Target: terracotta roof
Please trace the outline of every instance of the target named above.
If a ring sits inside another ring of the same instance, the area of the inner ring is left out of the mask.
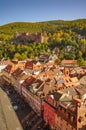
[[[57,102],[59,102],[57,103],[64,107],[68,107],[72,102],[72,98],[70,96],[66,96],[68,95],[64,93],[60,93],[59,91],[57,92],[53,92],[52,94],[52,91],[49,95],[48,93],[49,97],[50,97]]]
[[[53,84],[49,82],[45,82],[43,86],[42,86],[38,92],[43,92],[41,93],[45,95],[48,94],[50,92],[57,90],[55,89],[57,88],[53,85],[51,85]]]
[[[62,60],[62,64],[77,64],[77,60]]]
[[[60,97],[61,99],[62,94],[58,92],[54,92],[52,93],[52,92],[46,96],[49,96],[56,101],[59,101]]]
[[[31,76],[32,77],[27,78],[22,84],[22,86],[26,87],[25,88],[33,93],[36,93],[40,88],[43,82],[42,81]]]
[[[35,92],[37,92],[40,88],[43,82],[41,80],[37,79],[33,81],[30,85],[30,91]]]
[[[76,77],[72,77],[74,78],[70,78],[72,82],[75,82],[73,83],[78,82],[79,82],[78,78]]]
[[[33,69],[33,62],[29,61],[26,61],[25,66],[26,69]]]
[[[63,87],[65,88],[61,89],[61,91],[69,95],[76,97],[78,97],[78,95],[75,89],[75,87],[67,87],[69,88]]]
[[[35,80],[35,78],[31,76],[26,79],[25,80],[22,84],[22,86],[27,87]]]
[[[80,80],[80,84],[86,85],[86,76],[83,76]]]
[[[18,78],[18,80],[24,80],[29,77],[28,76],[27,74],[23,72],[23,73],[20,74]]]
[[[68,96],[63,94],[61,98],[60,99],[60,106],[61,104],[67,107],[70,107],[68,106],[72,103],[72,99],[71,96]]]
[[[3,69],[7,72],[10,73],[11,69],[12,69],[12,65],[8,64],[10,65],[8,65]]]
[[[75,104],[72,102],[68,107],[69,110],[76,114],[77,112],[76,104]]]
[[[11,60],[3,60],[5,61],[0,61],[0,64],[8,65],[8,64],[12,65],[13,64]]]
[[[56,87],[58,90],[64,87],[64,84],[58,84]]]
[[[75,89],[82,97],[85,93],[86,95],[86,86],[82,85],[78,85],[80,86],[75,87]]]
[[[24,71],[22,69],[18,68],[12,73],[13,76],[17,76],[17,77]]]
[[[54,64],[54,62],[52,61],[50,61],[46,63],[47,66],[50,67],[48,66],[53,66]]]

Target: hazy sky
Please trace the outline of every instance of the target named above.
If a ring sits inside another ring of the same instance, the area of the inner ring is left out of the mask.
[[[0,25],[17,21],[32,22],[44,21],[51,20],[59,20],[57,19],[66,20],[70,20],[82,18],[86,18],[86,0],[0,0]]]

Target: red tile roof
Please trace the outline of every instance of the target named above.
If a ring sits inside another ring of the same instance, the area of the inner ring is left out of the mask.
[[[62,64],[77,64],[77,60],[62,60]]]

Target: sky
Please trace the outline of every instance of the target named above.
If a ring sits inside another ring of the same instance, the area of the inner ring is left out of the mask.
[[[37,22],[53,20],[73,20],[77,19],[86,18],[86,0],[0,0],[0,26],[8,23],[15,22]]]

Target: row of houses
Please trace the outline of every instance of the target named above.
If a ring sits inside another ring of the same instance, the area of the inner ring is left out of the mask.
[[[86,69],[81,68],[77,67],[74,67],[74,60],[73,63],[73,67],[67,67],[64,65],[60,66],[55,64],[53,61],[49,61],[44,64],[42,64],[39,62],[34,62],[31,60],[26,60],[28,61],[17,62],[13,62],[6,65],[6,66],[2,71],[2,78],[4,82],[11,84],[28,103],[36,113],[44,119],[47,125],[49,125],[50,129],[55,130],[85,130],[86,128],[86,80],[84,83],[83,81],[86,77]],[[72,76],[71,74],[73,70],[75,72]]]

